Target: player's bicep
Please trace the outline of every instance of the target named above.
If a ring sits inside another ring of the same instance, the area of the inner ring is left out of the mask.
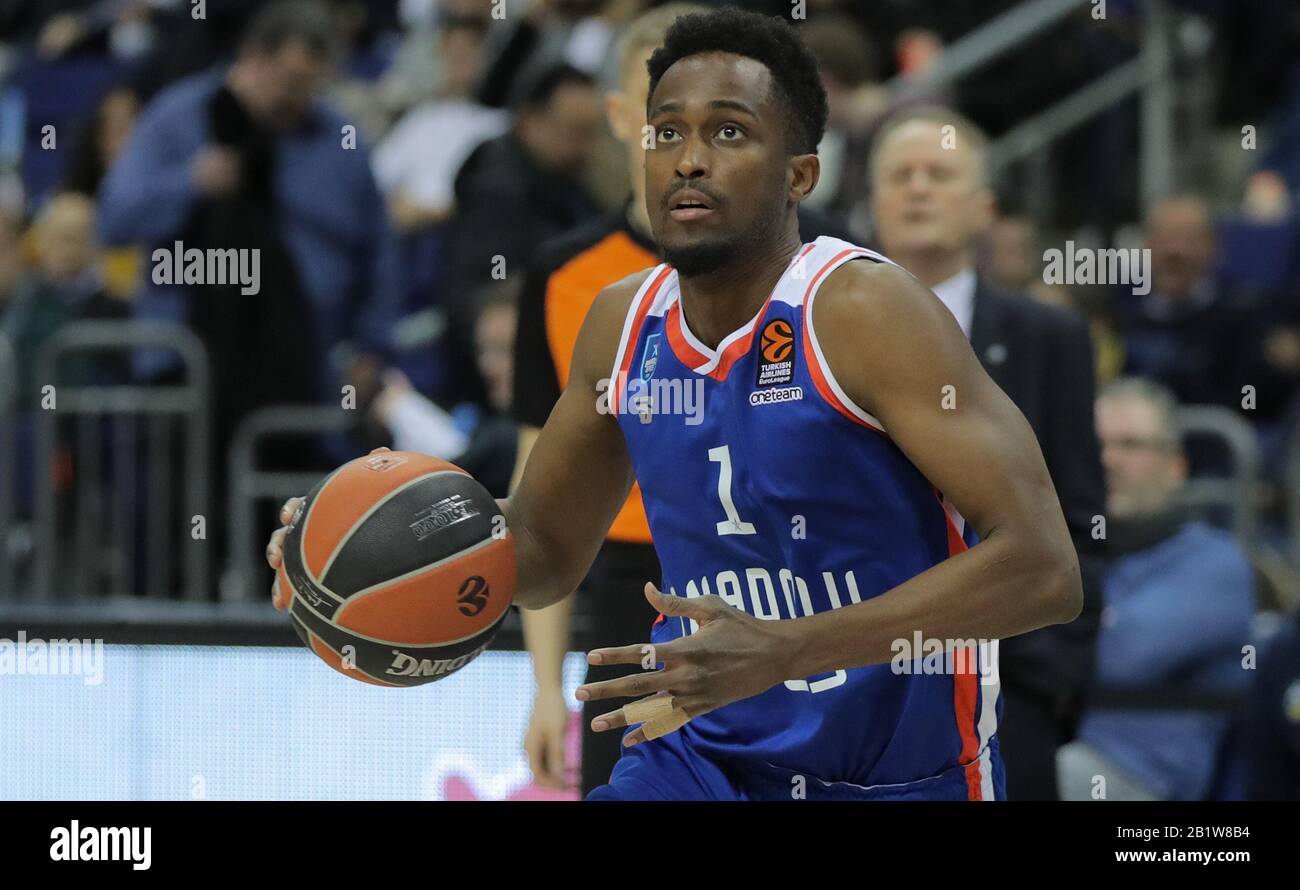
[[[634,482],[630,458],[615,416],[602,406],[629,297],[623,288],[599,296],[584,322],[575,348],[569,381],[533,445],[511,501],[512,529],[517,525],[522,585],[530,584],[529,571],[552,587],[542,597],[549,602],[569,594],[586,572]]]

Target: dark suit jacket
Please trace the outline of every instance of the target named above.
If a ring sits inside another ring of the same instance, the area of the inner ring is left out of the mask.
[[[1100,577],[1102,545],[1092,539],[1093,517],[1104,514],[1105,490],[1094,418],[1095,376],[1089,327],[1083,317],[1069,310],[1044,304],[1026,295],[1010,294],[981,280],[977,282],[971,336],[972,347],[987,372],[1025,415],[1038,439],[1079,554],[1084,580],[1085,610],[1073,624],[1054,626],[1004,641],[1000,647],[1000,680],[1008,695],[1029,695],[1062,716],[1073,710],[1091,673],[1093,649],[1101,603]]]

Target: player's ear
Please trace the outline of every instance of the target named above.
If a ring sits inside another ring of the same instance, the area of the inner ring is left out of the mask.
[[[799,203],[806,199],[812,192],[818,183],[820,174],[820,162],[818,156],[814,154],[792,155],[790,162],[788,180],[788,191],[790,200]]]

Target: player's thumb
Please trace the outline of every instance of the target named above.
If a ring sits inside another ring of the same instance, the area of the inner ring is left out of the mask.
[[[682,616],[692,618],[698,621],[707,620],[711,615],[712,611],[703,601],[712,597],[687,598],[663,593],[652,583],[647,581],[645,592],[647,599],[653,607],[666,616]]]

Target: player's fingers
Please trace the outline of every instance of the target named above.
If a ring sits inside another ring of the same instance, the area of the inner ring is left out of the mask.
[[[673,679],[668,671],[648,671],[615,679],[580,686],[576,692],[576,697],[581,701],[598,700],[623,697],[639,697],[666,690]]]
[[[591,727],[595,732],[602,732],[614,729],[624,728],[629,724],[622,708],[599,715],[592,720]]]
[[[284,610],[288,608],[291,602],[293,593],[287,584],[281,584],[282,576],[277,571],[272,587],[272,604],[278,610]]]
[[[629,724],[636,724],[648,722],[667,715],[672,712],[674,704],[673,695],[666,693],[660,693],[627,704],[621,710],[625,720]]]
[[[647,582],[644,589],[645,595],[650,604],[664,615],[689,617],[701,622],[706,622],[715,616],[719,608],[730,608],[718,596],[703,596],[690,598],[662,593],[652,582]]]
[[[588,664],[597,665],[630,664],[642,664],[649,671],[658,662],[655,645],[646,643],[625,646],[596,649],[588,653]]]
[[[643,729],[639,727],[631,732],[624,736],[622,743],[624,747],[630,747],[636,744],[646,741],[645,735]]]
[[[391,450],[385,446],[380,446],[373,449],[369,454],[376,454],[389,452]]]
[[[286,526],[290,524],[299,506],[304,500],[300,497],[295,497],[287,500],[283,505],[280,512],[280,521],[282,525]]]
[[[283,542],[288,530],[287,528],[281,528],[273,532],[265,552],[267,561],[271,568],[278,570],[282,562],[283,554]]]
[[[676,731],[686,724],[690,718],[684,709],[675,706],[669,713],[645,723],[637,730],[641,740],[652,740]]]
[[[636,644],[624,647],[615,647],[591,650],[588,654],[588,663],[595,665],[630,664],[639,664],[646,670],[654,670],[661,663],[671,666],[679,657],[688,656],[696,644],[692,637],[683,637],[663,643]]]

